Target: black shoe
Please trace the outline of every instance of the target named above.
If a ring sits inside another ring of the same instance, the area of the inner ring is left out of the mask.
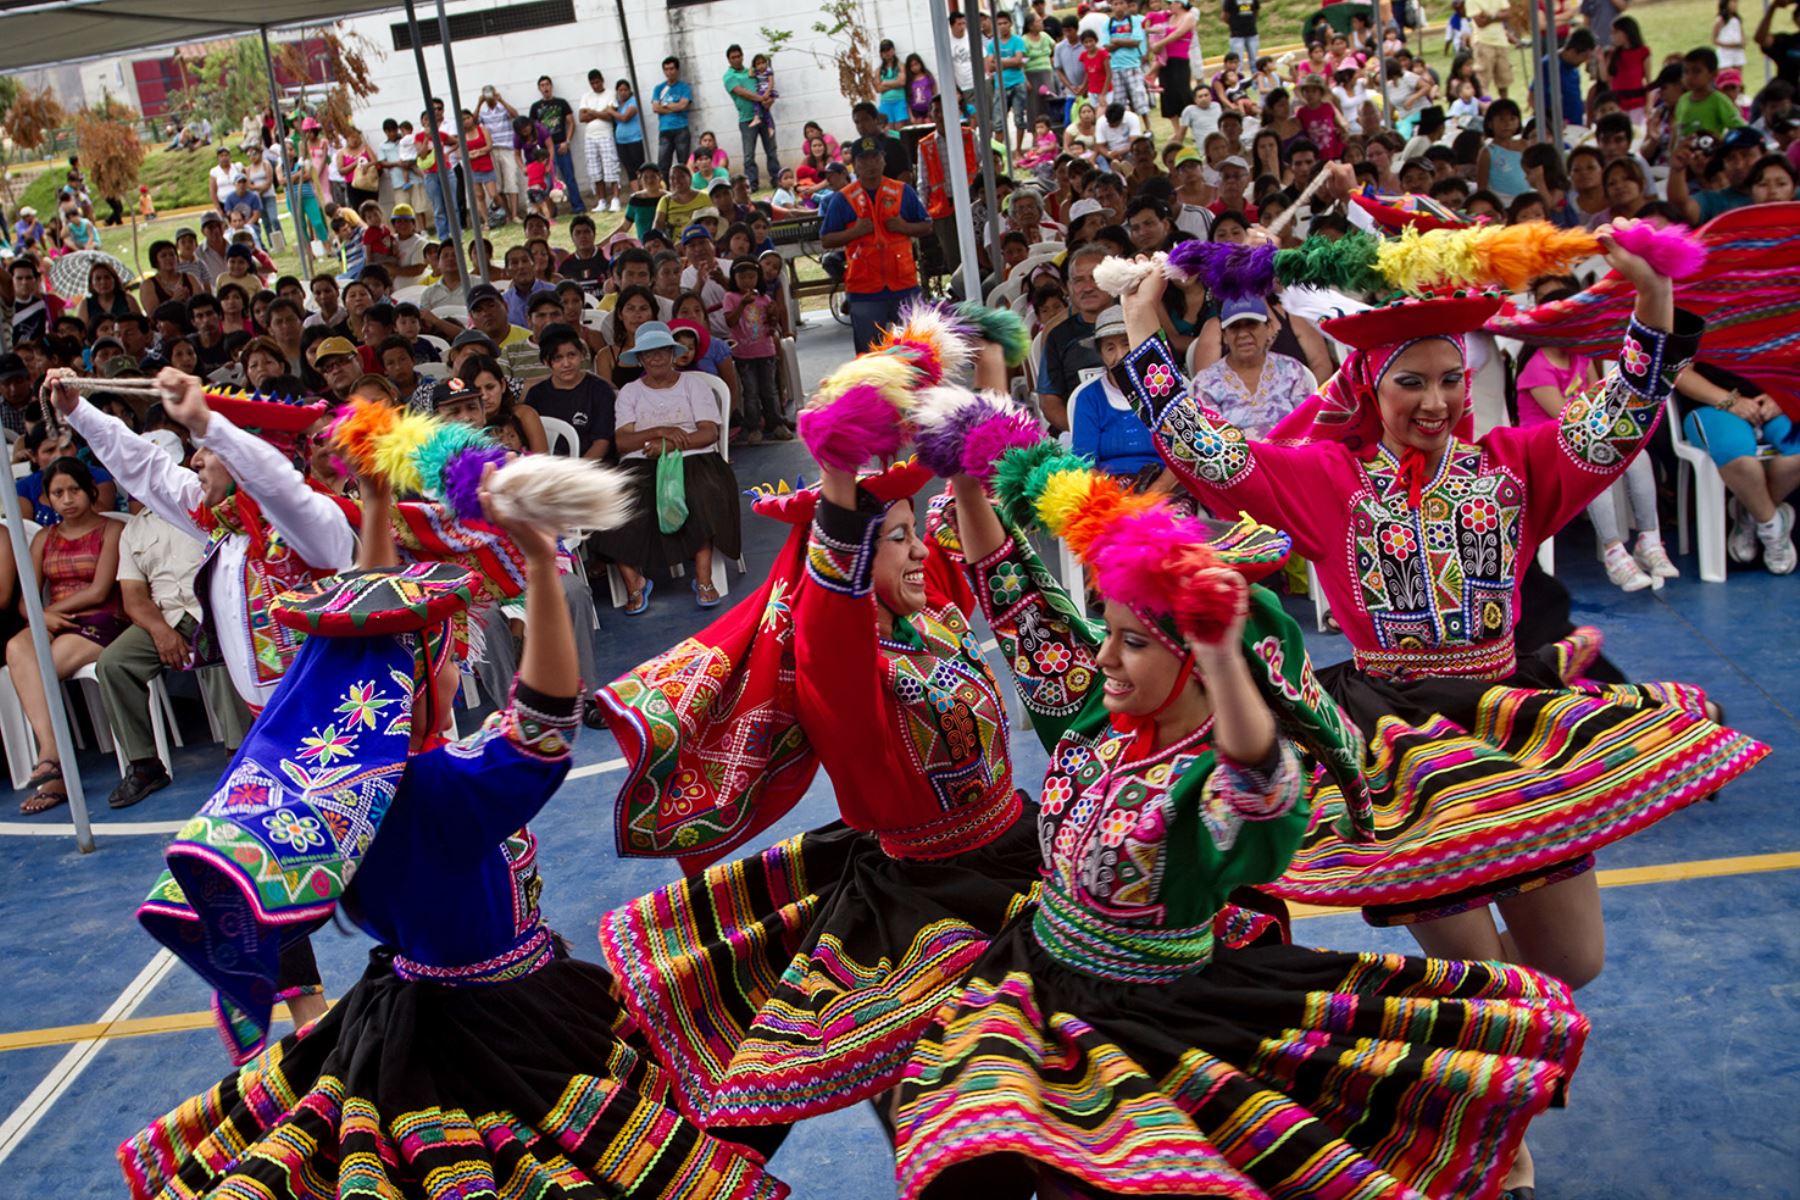
[[[140,802],[149,795],[170,785],[172,780],[159,762],[152,766],[142,766],[134,763],[108,798],[109,807],[116,810],[130,807]]]
[[[581,720],[584,726],[590,729],[597,730],[605,728],[606,724],[600,704],[596,697],[589,696],[584,700]]]
[[[1502,1192],[1500,1200],[1536,1200],[1535,1188],[1531,1186],[1519,1186]]]

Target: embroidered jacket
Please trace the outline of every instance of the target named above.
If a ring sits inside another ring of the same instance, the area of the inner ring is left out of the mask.
[[[1126,982],[1154,982],[1184,975],[1210,960],[1215,918],[1233,889],[1280,878],[1307,827],[1306,774],[1293,744],[1281,738],[1269,762],[1248,766],[1231,762],[1211,746],[1211,721],[1184,740],[1136,762],[1123,761],[1129,739],[1112,731],[1103,700],[1103,676],[1096,663],[1101,631],[1082,616],[1021,536],[971,567],[977,597],[1016,676],[1035,730],[1051,753],[1040,799],[1039,831],[1046,884],[1034,920],[1034,934],[1049,954],[1074,969]],[[1256,589],[1253,604],[1279,605],[1270,594]]]
[[[943,858],[984,845],[1013,824],[1022,808],[1012,782],[1005,708],[998,686],[964,614],[928,581],[926,610],[895,622],[892,639],[879,638],[871,577],[880,513],[843,510],[821,499],[815,511],[806,567],[812,585],[800,590],[795,616],[796,700],[801,722],[833,783],[842,817],[852,827],[878,833],[887,852],[897,858]]]
[[[395,950],[394,969],[404,977],[467,985],[497,982],[527,974],[551,960],[554,938],[541,920],[535,838],[525,827],[557,790],[568,770],[579,713],[576,700],[546,697],[517,682],[510,703],[471,736],[410,757],[387,814],[350,887],[347,909],[366,933]]]
[[[1365,671],[1393,677],[1456,674],[1498,679],[1514,670],[1513,636],[1522,570],[1536,548],[1612,484],[1653,430],[1674,379],[1699,346],[1700,321],[1680,311],[1672,334],[1631,322],[1616,369],[1585,398],[1569,402],[1558,421],[1530,429],[1496,428],[1475,442],[1455,439],[1413,508],[1398,460],[1382,446],[1366,461],[1335,440],[1288,444],[1253,441],[1211,407],[1207,397],[1174,386],[1181,369],[1160,337],[1134,347],[1121,364],[1130,396],[1156,437],[1164,461],[1211,509],[1228,516],[1238,511],[1290,533],[1296,551],[1314,562],[1332,610]]]

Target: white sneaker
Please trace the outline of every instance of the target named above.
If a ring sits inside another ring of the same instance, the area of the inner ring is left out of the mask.
[[[1729,502],[1730,520],[1730,531],[1728,537],[1728,554],[1733,563],[1746,564],[1754,562],[1757,556],[1758,546],[1755,520],[1741,503],[1734,499]]]
[[[1640,535],[1633,556],[1643,570],[1657,580],[1679,578],[1681,573],[1669,557],[1663,544],[1658,536],[1646,533]]]
[[[1791,505],[1784,503],[1778,506],[1776,534],[1771,535],[1758,528],[1757,535],[1763,546],[1765,565],[1771,574],[1782,575],[1791,573],[1796,569],[1797,556],[1792,537],[1795,519],[1794,511]]]
[[[621,211],[620,201],[615,197],[609,202],[608,211],[613,212],[617,212]]]
[[[1604,559],[1605,570],[1610,581],[1627,593],[1634,592],[1657,586],[1657,582],[1640,567],[1637,562],[1622,544],[1614,544],[1606,548]]]

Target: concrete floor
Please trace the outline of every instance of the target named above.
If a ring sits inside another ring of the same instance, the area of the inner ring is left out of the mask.
[[[1609,654],[1635,678],[1685,679],[1707,686],[1740,727],[1775,746],[1777,752],[1713,803],[1692,807],[1600,855],[1610,947],[1606,972],[1580,996],[1595,1028],[1568,1107],[1533,1128],[1543,1200],[1697,1200],[1730,1197],[1800,1197],[1800,983],[1800,835],[1793,830],[1800,785],[1787,769],[1800,736],[1800,677],[1792,648],[1800,635],[1800,581],[1739,568],[1727,586],[1699,584],[1694,563],[1661,593],[1619,594],[1600,575],[1584,523],[1564,535],[1558,565],[1577,597],[1577,617],[1606,631]],[[0,812],[0,1197],[105,1196],[123,1191],[112,1150],[152,1117],[216,1081],[228,1067],[215,1033],[178,1019],[172,1032],[142,1031],[206,1007],[206,991],[186,968],[170,966],[130,916],[159,869],[163,838],[198,807],[226,758],[218,746],[178,751],[175,784],[124,815],[107,812],[103,799],[117,779],[111,760],[87,753],[80,766],[96,811],[97,853],[76,853],[65,810],[30,819]],[[616,748],[606,733],[585,733],[576,748],[577,771],[538,821],[546,914],[585,957],[594,957],[597,914],[674,877],[673,865],[615,856],[611,805],[621,776]],[[801,1125],[772,1163],[800,1197],[869,1200],[893,1195],[893,1159],[867,1107]],[[603,608],[602,674],[609,679],[705,623],[679,584],[658,594],[649,613],[633,620]],[[1412,950],[1406,935],[1371,929],[1351,914],[1301,920],[1296,940],[1337,949]],[[327,928],[314,939],[329,991],[338,995],[359,975],[369,947],[364,936]],[[742,450],[733,461],[744,486],[806,471],[798,444]],[[829,325],[802,332],[803,373],[811,380],[849,355],[847,330]],[[769,841],[834,818],[823,777]],[[753,576],[766,566],[784,530],[747,514],[744,541]],[[1031,789],[1045,764],[1031,739],[1017,740],[1016,776]],[[1342,638],[1308,635],[1320,665],[1345,657]],[[131,1017],[130,1036],[93,1037],[89,1023]]]

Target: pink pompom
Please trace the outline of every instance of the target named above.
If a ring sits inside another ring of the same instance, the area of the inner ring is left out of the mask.
[[[962,468],[968,474],[985,482],[993,476],[1000,458],[1012,449],[1034,445],[1044,440],[1044,435],[1033,418],[1023,410],[991,416],[967,432],[962,449]]]
[[[1179,514],[1162,504],[1118,518],[1091,543],[1087,554],[1099,591],[1110,600],[1121,603],[1133,611],[1153,618],[1174,616],[1171,595],[1174,582],[1165,568],[1172,549],[1200,537]]]
[[[1693,230],[1673,225],[1660,228],[1648,221],[1639,221],[1612,229],[1611,236],[1620,247],[1643,259],[1659,273],[1671,279],[1690,278],[1703,267],[1707,254],[1706,245]]]
[[[890,459],[903,447],[906,435],[894,407],[885,397],[881,388],[868,384],[858,384],[849,388],[828,405],[803,411],[798,417],[798,433],[818,463],[825,467],[854,472],[872,458]]]
[[[1246,602],[1246,586],[1241,576],[1231,571],[1220,570],[1217,556],[1209,546],[1190,543],[1175,550],[1164,562],[1170,576],[1174,621],[1183,634],[1209,644],[1217,642]]]

